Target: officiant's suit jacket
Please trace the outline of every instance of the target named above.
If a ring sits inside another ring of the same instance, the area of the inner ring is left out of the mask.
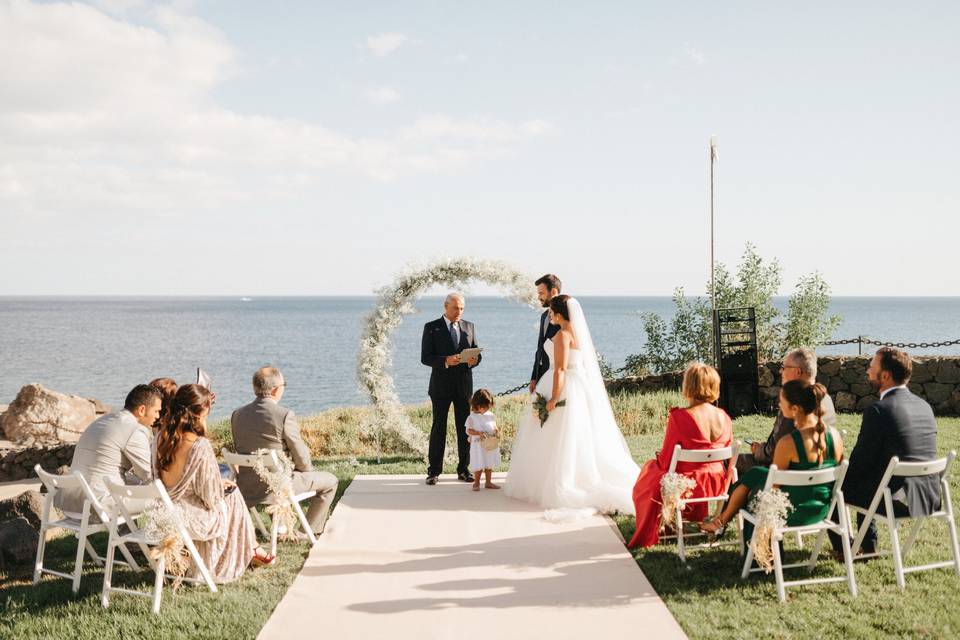
[[[936,459],[936,446],[937,426],[932,409],[928,403],[905,388],[895,388],[864,412],[861,429],[856,445],[850,455],[849,466],[843,485],[844,498],[849,503],[868,508],[892,456],[896,455],[902,461],[920,461]],[[939,475],[892,479],[890,486],[897,512],[904,508],[910,516],[926,515],[940,507]]]
[[[458,323],[460,338],[459,344],[454,345],[444,317],[442,317],[425,324],[422,337],[421,354],[421,363],[432,368],[429,384],[428,392],[431,397],[441,398],[446,397],[469,397],[473,392],[472,367],[465,363],[448,368],[445,364],[446,357],[462,352],[465,348],[477,348],[474,323],[461,319]],[[478,365],[482,358],[481,354],[478,358]]]
[[[559,325],[549,324],[549,311],[544,311],[541,317],[538,327],[538,341],[533,370],[531,376],[531,380],[539,380],[550,367],[550,359],[544,348],[545,341],[553,337],[560,329]]]

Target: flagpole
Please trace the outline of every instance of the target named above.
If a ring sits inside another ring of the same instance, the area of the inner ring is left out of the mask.
[[[717,151],[716,136],[711,136],[709,141],[710,167],[710,264],[711,276],[710,280],[711,284],[711,319],[716,334],[716,292],[715,269],[715,165],[717,158]],[[718,365],[718,347],[715,335],[713,347],[713,354],[714,366]]]

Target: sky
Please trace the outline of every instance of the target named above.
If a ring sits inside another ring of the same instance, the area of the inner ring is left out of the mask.
[[[956,250],[960,229],[960,85],[958,81],[960,5],[954,2],[380,2],[258,2],[253,0],[46,2],[0,0],[0,295],[364,295],[389,282],[405,267],[455,255],[502,260],[533,276],[557,272],[569,292],[584,295],[668,295],[678,286],[702,294],[709,271],[709,137],[718,139],[717,258],[735,265],[747,241],[782,264],[785,294],[802,274],[819,270],[837,295],[960,295]]]

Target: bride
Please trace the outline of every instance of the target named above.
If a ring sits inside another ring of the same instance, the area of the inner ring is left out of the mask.
[[[540,378],[535,392],[547,400],[548,417],[542,425],[534,407],[522,411],[504,490],[508,496],[540,505],[545,508],[547,519],[559,520],[602,512],[635,513],[631,493],[639,472],[614,417],[600,371],[598,359],[581,306],[577,300],[567,295],[556,295],[550,303],[551,324],[560,325],[560,330],[544,345],[550,355],[551,368]]]

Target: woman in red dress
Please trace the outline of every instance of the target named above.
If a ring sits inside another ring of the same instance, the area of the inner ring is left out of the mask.
[[[636,509],[636,531],[628,547],[649,547],[658,543],[662,502],[660,480],[668,472],[675,445],[680,444],[683,449],[716,449],[730,446],[732,439],[732,421],[725,411],[712,405],[719,396],[720,376],[712,366],[694,362],[684,371],[682,393],[689,403],[688,408],[671,408],[661,451],[644,465],[633,490],[633,498]],[[697,483],[690,497],[711,497],[722,494],[726,486],[727,471],[722,461],[702,463],[678,462],[676,472],[694,479]],[[699,522],[707,516],[707,505],[702,502],[687,506],[683,513],[684,520]]]

